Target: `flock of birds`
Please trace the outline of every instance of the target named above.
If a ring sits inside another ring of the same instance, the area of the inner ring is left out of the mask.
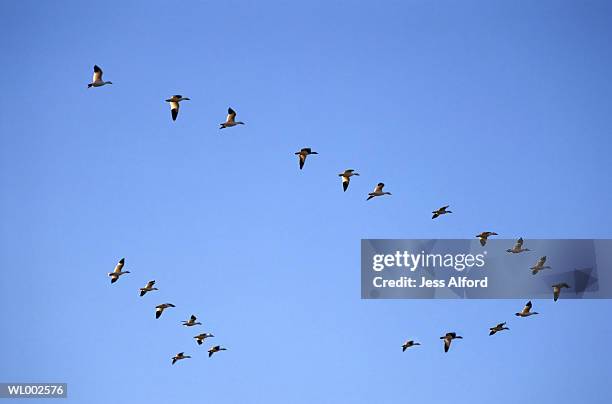
[[[179,95],[175,95],[165,100],[170,106],[172,120],[176,122],[181,102],[190,100],[190,98]],[[88,88],[112,84],[112,82],[103,80],[103,70],[95,64],[92,82],[88,84]],[[225,122],[221,123],[219,129],[229,128],[239,125],[244,125],[244,122],[236,121],[236,111],[229,107]],[[308,146],[294,153],[298,157],[299,169],[302,170],[306,162],[308,156],[319,154]],[[353,169],[348,169],[337,175],[341,177],[343,192],[347,191],[352,177],[360,175]],[[385,183],[379,182],[375,187],[373,192],[368,193],[367,200],[380,196],[391,195],[391,193],[384,191]],[[114,272],[108,274],[111,278],[111,283],[116,282],[119,277],[130,271],[122,271],[125,259],[121,259],[115,268]],[[448,332],[440,338],[444,341],[444,351],[448,353],[452,340],[464,338],[453,332]],[[547,257],[543,255],[530,270],[535,275],[540,271],[551,268],[545,265]],[[514,314],[519,317],[528,317],[539,313],[531,311],[533,302],[529,301],[520,312]],[[506,251],[514,254],[531,251],[523,247],[523,239],[519,238],[513,247]],[[453,212],[449,210],[449,204],[432,211],[432,220]],[[557,301],[562,289],[571,287],[566,283],[552,284],[554,301]],[[489,237],[499,235],[488,230],[476,235],[481,245],[485,246]],[[489,329],[490,336],[505,330],[509,330],[504,321]],[[166,303],[156,306],[156,318],[160,317],[165,309],[175,307],[172,303]],[[149,281],[145,287],[140,289],[140,295],[143,296],[148,292],[158,289],[154,287],[155,281]],[[188,320],[183,321],[183,325],[189,327],[201,324],[193,314]],[[213,337],[211,333],[202,333],[194,337],[200,346],[206,338]],[[402,351],[421,344],[412,340],[406,340],[402,346]],[[215,353],[227,349],[217,345],[208,349],[209,357]],[[172,363],[191,357],[180,352],[172,358]]]
[[[129,271],[124,271],[125,258],[121,258],[114,268],[113,272],[107,273],[111,280],[111,284],[114,284],[122,276],[131,272]],[[149,280],[145,286],[139,289],[141,298],[142,297],[149,292],[159,290],[155,286],[156,280]],[[164,303],[156,306],[155,317],[158,320],[166,309],[175,307],[175,305],[171,303]],[[198,345],[202,345],[207,338],[215,337],[212,333],[204,332],[193,337]],[[189,319],[182,321],[182,325],[186,327],[191,327],[203,324],[198,321],[196,316],[192,314]],[[191,358],[191,356],[187,355],[183,352],[180,352],[171,358],[173,365],[180,360]],[[213,345],[208,351],[208,356],[210,357],[215,353],[226,350],[227,349],[219,345]]]
[[[444,352],[448,352],[452,341],[456,339],[464,339],[455,332],[448,332],[439,338],[444,341]],[[532,309],[533,305],[531,301],[528,301],[520,312],[516,312],[515,316],[524,318],[540,314]],[[513,247],[505,251],[512,254],[518,254],[531,251],[530,249],[523,247],[524,241],[522,237],[517,239]],[[547,257],[542,255],[538,260],[530,269],[532,274],[535,275],[545,269],[550,269],[550,266],[545,265]],[[558,283],[552,285],[553,299],[556,303],[560,295],[562,289],[571,287],[566,282]],[[494,232],[486,231],[474,236],[479,239],[482,246],[485,246],[489,237],[499,235]],[[506,326],[507,322],[503,322],[489,328],[489,337],[501,331],[510,330]],[[452,212],[447,210],[449,206],[445,206],[433,212],[432,220],[441,215]],[[410,348],[421,344],[412,340],[407,340],[402,345],[403,352]]]

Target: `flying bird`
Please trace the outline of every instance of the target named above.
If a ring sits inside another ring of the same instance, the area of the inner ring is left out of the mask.
[[[184,355],[184,352],[181,352],[172,357],[172,365],[173,365],[178,361],[184,359],[190,358],[192,357],[188,355]]]
[[[88,84],[88,88],[95,87],[99,87],[103,86],[107,84],[112,84],[112,82],[108,81],[103,81],[102,77],[103,73],[102,69],[98,66],[94,65],[93,71],[94,70],[92,82]]]
[[[374,191],[368,194],[370,196],[366,199],[369,200],[375,197],[380,196],[387,195],[391,195],[391,193],[389,192],[383,192],[383,187],[384,189],[385,184],[381,182],[382,183],[378,183],[375,188]]]
[[[532,306],[532,302],[530,301],[528,301],[525,306],[521,312],[515,313],[516,316],[523,317],[530,317],[528,316],[539,314],[538,312],[532,312],[531,310]]]
[[[165,100],[165,101],[170,103],[171,113],[173,122],[174,121],[176,121],[179,111],[179,103],[182,101],[186,100],[190,100],[190,98],[184,97],[181,95],[174,95],[170,98]]]
[[[455,332],[449,332],[445,334],[446,335],[439,338],[444,340],[444,351],[448,353],[452,340],[457,339],[463,339],[463,337],[462,336],[458,336]]]
[[[522,237],[517,240],[515,244],[511,249],[509,249],[505,250],[509,253],[517,254],[523,252],[531,251],[531,250],[527,248],[523,248],[523,244],[524,242]]]
[[[150,280],[145,286],[145,287],[139,289],[140,291],[140,295],[141,297],[145,295],[148,292],[150,292],[154,290],[158,290],[157,288],[153,287],[155,283],[155,280]]]
[[[116,282],[119,278],[120,276],[131,272],[129,271],[122,271],[123,266],[124,267],[125,260],[123,257],[116,265],[113,272],[109,273],[108,274],[108,275],[111,279],[111,284]]]
[[[485,246],[489,237],[499,235],[495,232],[485,231],[475,236],[475,237],[480,239],[480,242],[481,246]]]
[[[220,124],[220,129],[231,127],[238,125],[244,125],[244,122],[239,121],[235,121],[236,113],[231,107],[229,108],[228,109],[228,114],[225,122]]]
[[[421,345],[421,344],[412,340],[406,340],[402,346],[402,351],[405,352],[406,350],[407,349],[414,346]]]
[[[446,205],[432,212],[433,216],[432,215],[432,219],[434,219],[440,216],[445,214],[452,213],[452,211],[448,210],[449,205]]]
[[[214,337],[214,335],[210,333],[202,333],[198,335],[193,337],[194,338],[195,338],[198,345],[202,345],[202,344],[206,338]]]
[[[350,177],[355,176],[359,176],[359,173],[356,173],[355,170],[351,169],[346,169],[343,173],[337,174],[342,177],[342,183],[344,192],[347,190],[350,182]]]
[[[201,322],[196,322],[197,319],[195,315],[191,315],[190,319],[188,320],[182,321],[183,325],[189,327],[197,325],[201,325]]]
[[[160,317],[165,309],[172,307],[174,307],[176,306],[170,303],[165,303],[157,306],[156,307],[156,319],[160,318]]]
[[[298,155],[299,159],[299,165],[300,169],[302,169],[305,163],[307,156],[313,154],[318,154],[318,152],[315,152],[310,149],[312,148],[303,148],[299,151],[293,154]]]
[[[555,303],[558,299],[562,288],[570,288],[570,286],[566,283],[557,283],[559,284],[552,285],[553,291],[553,295]]]
[[[532,270],[532,274],[535,275],[540,271],[544,269],[548,269],[552,268],[549,266],[545,266],[545,265],[547,258],[546,256],[541,256],[543,257],[540,257],[536,264],[530,268]]]
[[[509,330],[509,328],[505,327],[506,323],[507,322],[505,322],[497,324],[495,327],[491,327],[490,330],[489,336],[491,336],[498,332],[505,330]]]
[[[210,357],[215,353],[221,351],[227,350],[227,349],[222,347],[218,345],[216,346],[214,346],[208,350],[208,356]]]

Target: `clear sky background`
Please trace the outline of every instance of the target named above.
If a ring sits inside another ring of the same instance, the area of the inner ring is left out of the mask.
[[[612,238],[610,173],[612,73],[612,3],[605,1],[274,1],[0,1],[0,63],[2,67],[0,107],[0,235],[2,331],[0,381],[68,382],[70,403],[382,403],[401,402],[512,403],[523,400],[542,403],[611,402],[611,301],[534,301],[539,316],[520,320],[513,315],[525,301],[360,301],[359,248],[361,238],[462,238],[490,229],[507,238]],[[229,348],[210,359],[191,337],[202,330],[215,333],[213,341]],[[88,90],[94,63],[100,65],[113,85]],[[174,93],[188,96],[175,123],[164,100]],[[247,125],[218,131],[229,105]],[[107,274],[122,256],[130,273],[111,286]],[[454,330],[465,337],[444,354],[439,335]],[[366,202],[367,193],[381,180],[394,195]],[[318,151],[300,172],[294,152],[303,146]],[[337,174],[348,167],[360,172],[344,194]],[[205,327],[188,330],[179,324],[191,314],[199,315]],[[489,338],[488,326],[508,320],[511,331]],[[447,203],[455,213],[432,221],[430,211]],[[137,289],[153,278],[160,290],[140,298]],[[154,306],[164,301],[177,305],[155,321]],[[400,345],[409,337],[424,345],[402,354]],[[181,350],[194,357],[171,367],[170,358]]]

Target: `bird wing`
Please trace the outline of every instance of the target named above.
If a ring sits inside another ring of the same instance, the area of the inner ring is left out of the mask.
[[[381,193],[384,187],[384,183],[378,183],[375,188],[374,191],[374,193]]]
[[[452,340],[448,337],[444,339],[444,351],[447,352],[448,352]]]
[[[190,320],[192,321],[196,321],[196,319],[197,319],[195,315],[191,315]]]
[[[235,121],[236,113],[232,108],[228,108],[228,114],[226,119],[226,123],[232,123]]]
[[[121,271],[124,266],[124,261],[122,258],[117,264],[114,270],[114,273],[118,273],[121,272]]]
[[[94,66],[93,70],[94,70],[92,82],[97,82],[102,80],[103,71],[102,70],[99,66],[95,65]]]
[[[155,280],[151,280],[153,281],[149,281],[146,285],[145,288],[148,289],[152,288],[155,283]]]
[[[171,112],[172,118],[174,121],[177,118],[179,110],[179,102],[175,101],[170,101]]]
[[[522,311],[522,314],[528,314],[530,311],[532,307],[532,304],[530,300],[525,306]]]
[[[523,239],[521,238],[519,238],[516,242],[514,248],[516,250],[520,250],[522,247],[523,243]]]
[[[301,153],[297,156],[299,156],[299,166],[301,170],[305,164],[306,154]]]

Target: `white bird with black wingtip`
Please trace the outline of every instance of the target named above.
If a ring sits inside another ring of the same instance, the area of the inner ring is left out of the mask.
[[[125,259],[123,258],[119,260],[119,261],[116,265],[113,272],[109,273],[108,274],[108,275],[111,279],[111,283],[115,283],[122,275],[130,273],[130,271],[122,271],[123,268],[125,263]]]
[[[170,98],[165,100],[166,102],[170,103],[171,112],[172,120],[176,121],[179,111],[179,104],[181,101],[190,100],[190,98],[186,97],[181,96],[183,95],[174,95]]]
[[[97,65],[94,65],[92,82],[88,84],[88,88],[95,87],[100,87],[108,84],[112,84],[112,82],[110,81],[105,81],[102,79],[103,73],[102,69]]]
[[[350,178],[353,176],[359,176],[360,174],[354,171],[356,170],[353,169],[346,169],[343,173],[337,174],[342,178],[342,182],[344,193],[347,190],[350,183]]]
[[[366,199],[369,200],[375,197],[386,195],[391,195],[391,193],[389,192],[384,192],[383,189],[385,185],[385,184],[381,182],[382,183],[378,183],[375,188],[374,191],[368,194],[370,196]]]
[[[220,124],[220,129],[232,127],[238,125],[244,125],[244,122],[238,121],[235,120],[236,116],[236,111],[234,111],[230,106],[228,109],[228,114],[225,122]]]
[[[298,156],[299,160],[299,166],[300,170],[303,169],[307,156],[311,155],[315,155],[319,153],[315,151],[314,150],[313,152],[311,148],[302,148],[300,151],[293,153]]]

